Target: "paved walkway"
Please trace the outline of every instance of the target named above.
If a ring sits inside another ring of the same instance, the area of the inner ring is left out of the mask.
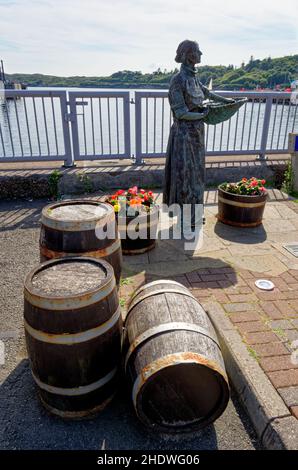
[[[228,316],[241,335],[250,353],[260,365],[289,408],[292,415],[298,419],[298,357],[297,353],[298,347],[298,258],[288,252],[283,246],[288,243],[298,243],[298,203],[288,200],[286,195],[276,190],[271,190],[269,200],[266,205],[263,224],[255,228],[237,228],[218,223],[216,218],[217,208],[217,191],[207,191],[205,196],[207,224],[204,229],[204,240],[203,247],[192,252],[184,251],[184,242],[176,240],[161,240],[153,251],[146,254],[125,258],[126,273],[131,282],[122,292],[123,297],[126,301],[135,287],[145,281],[161,278],[172,278],[190,288],[204,307],[210,300],[218,303],[222,310],[222,315]],[[259,290],[255,285],[255,279],[270,279],[275,284],[275,289],[269,292]]]
[[[186,436],[169,437],[149,433],[139,422],[131,405],[131,399],[123,383],[117,396],[109,406],[97,417],[93,419],[75,422],[64,421],[49,415],[39,403],[28,363],[24,338],[23,315],[23,282],[25,275],[39,263],[39,249],[40,213],[47,200],[38,201],[12,201],[0,203],[0,276],[1,280],[0,299],[0,339],[5,345],[5,363],[0,365],[0,449],[47,449],[52,450],[63,449],[70,450],[87,449],[98,450],[102,448],[109,450],[134,449],[161,450],[204,450],[221,449],[229,450],[238,449],[252,450],[263,448],[245,410],[234,393],[223,415],[212,425],[200,432]],[[131,282],[140,282],[143,274],[135,274],[124,287],[131,289]]]
[[[216,192],[209,190],[205,195],[207,223],[204,229],[204,245],[200,250],[184,251],[183,242],[165,240],[159,241],[157,247],[147,254],[124,258],[124,273],[120,294],[124,305],[137,285],[154,279],[173,278],[189,287],[202,304],[207,306],[210,301],[215,302],[223,315],[229,317],[240,334],[251,355],[261,366],[289,408],[292,415],[297,417],[298,401],[298,369],[293,353],[298,335],[298,260],[283,247],[284,243],[298,242],[298,204],[290,201],[279,191],[270,191],[270,200],[266,206],[263,226],[252,229],[240,229],[217,223],[216,215],[217,209]],[[139,425],[131,410],[127,406],[127,401],[120,397],[115,402],[99,419],[80,424],[71,424],[49,417],[39,405],[33,387],[26,358],[23,331],[23,281],[25,274],[39,262],[38,245],[40,212],[46,201],[13,201],[0,204],[0,266],[2,285],[0,293],[0,338],[5,344],[6,362],[0,369],[0,411],[3,434],[0,443],[0,448],[64,448],[100,448],[106,439],[106,448],[115,449],[133,448],[164,449],[169,448],[186,449],[198,449],[215,448],[228,449],[255,448],[260,446],[245,412],[235,397],[222,417],[209,430],[187,442],[179,441],[173,443],[147,435]],[[260,278],[271,279],[276,286],[273,292],[259,291],[254,284],[254,280]]]

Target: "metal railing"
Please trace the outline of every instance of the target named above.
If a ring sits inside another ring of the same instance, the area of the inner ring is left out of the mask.
[[[172,118],[166,91],[94,91],[86,90],[74,91],[52,90],[6,90],[0,94],[0,161],[17,161],[64,160],[66,165],[70,166],[77,160],[94,160],[132,158],[139,163],[145,158],[165,157]],[[219,92],[221,96],[238,97],[248,96],[248,102],[229,120],[215,126],[206,126],[206,155],[227,155],[254,154],[264,158],[267,153],[287,153],[288,132],[298,132],[298,123],[297,102],[291,101],[291,94],[282,92]]]
[[[110,92],[86,91],[69,91],[70,120],[72,131],[74,160],[112,159],[131,158],[130,137],[130,125],[129,92]]]
[[[278,92],[274,93],[268,92],[218,92],[221,96],[236,97],[247,97],[248,101],[231,119],[215,126],[206,125],[205,141],[206,149],[206,155],[242,155],[257,154],[263,159],[267,153],[288,153],[287,144],[288,133],[298,129],[298,123],[297,104],[291,102],[291,93]],[[136,157],[138,163],[144,158],[151,158],[165,156],[170,129],[173,122],[166,91],[135,92],[135,111]]]
[[[63,91],[53,90],[49,91],[31,90],[5,90],[0,97],[0,162],[50,160],[64,160],[66,166],[71,166],[77,160],[108,159],[131,158],[129,92],[79,91]]]
[[[67,102],[67,96],[64,91],[54,90],[47,91],[15,90],[6,90],[2,95],[2,100],[0,95],[0,153],[1,161],[31,161],[64,160],[70,164],[72,162],[71,139],[70,131],[68,123],[65,117],[68,113]]]

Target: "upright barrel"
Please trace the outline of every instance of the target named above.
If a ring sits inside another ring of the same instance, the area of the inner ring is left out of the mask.
[[[159,214],[159,210],[158,206],[152,206],[149,212],[144,211],[140,211],[136,217],[136,215],[123,217],[118,214],[117,217],[118,228],[121,236],[121,245],[123,254],[128,255],[132,255],[141,254],[151,250],[155,247],[158,232]]]
[[[133,402],[137,415],[143,423],[153,430],[169,433],[186,432],[198,430],[217,419],[226,408],[229,398],[229,385],[219,344],[213,327],[205,311],[189,290],[179,283],[168,280],[160,280],[145,285],[136,292],[131,301],[125,323],[125,334],[124,345],[125,361],[124,365],[127,378],[131,386]]]
[[[80,418],[94,413],[102,409],[112,399],[117,387],[121,350],[122,320],[113,268],[107,262],[92,258],[78,257],[76,258],[64,258],[46,262],[30,272],[25,279],[24,292],[24,320],[26,343],[33,376],[42,402],[49,411],[62,417],[71,418]]]
[[[121,245],[118,233],[113,207],[109,204],[91,200],[70,200],[53,203],[44,207],[42,211],[40,239],[40,257],[41,261],[70,256],[83,256],[99,258],[108,261],[112,266],[114,270],[117,283],[119,283],[121,272],[122,258]]]
[[[219,221],[225,224],[241,227],[255,227],[261,224],[265,207],[267,196],[268,198],[268,193],[266,192],[260,195],[242,195],[229,193],[225,191],[219,186],[218,189],[218,212],[217,217]]]

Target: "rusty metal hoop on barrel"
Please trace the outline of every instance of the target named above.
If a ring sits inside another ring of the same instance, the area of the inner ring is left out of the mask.
[[[158,432],[173,433],[196,431],[215,421],[225,411],[229,398],[229,386],[221,351],[213,326],[202,306],[186,287],[174,281],[168,280],[159,280],[142,286],[132,297],[125,322],[124,335],[124,370],[131,389],[133,403],[137,416],[147,427]]]
[[[121,359],[122,320],[113,268],[106,261],[83,257],[68,257],[45,262],[30,272],[25,279],[24,288],[24,320],[26,344],[33,377],[36,383],[41,401],[50,412],[61,417],[78,419],[92,415],[103,409],[113,397],[117,389]]]

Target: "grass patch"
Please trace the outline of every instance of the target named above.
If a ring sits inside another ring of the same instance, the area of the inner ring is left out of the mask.
[[[62,174],[59,170],[53,170],[50,174],[48,178],[48,182],[50,191],[50,194],[52,198],[57,199],[61,196],[60,195],[58,187],[59,180],[61,179],[63,175]]]
[[[132,279],[128,278],[121,278],[120,282],[120,286],[128,285],[132,284],[133,280],[132,282]]]
[[[285,331],[281,328],[273,328],[273,330],[272,328],[273,332],[281,338],[285,338],[286,339],[287,337]]]
[[[259,357],[257,353],[252,347],[247,345],[248,346],[246,346],[249,353],[251,357],[253,357],[258,363],[259,361]]]

